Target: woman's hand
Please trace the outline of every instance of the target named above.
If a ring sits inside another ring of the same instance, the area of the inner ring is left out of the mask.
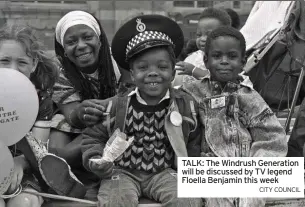
[[[86,126],[90,126],[95,124],[101,120],[104,115],[106,115],[105,113],[108,103],[108,102],[102,100],[92,99],[88,99],[90,100],[85,100],[81,103],[79,105],[75,110],[79,120],[81,120]]]
[[[12,194],[10,193],[14,193],[20,184],[21,184],[24,173],[24,170],[27,162],[24,157],[25,156],[17,156],[19,157],[14,157],[14,171],[10,186],[8,189],[7,193]]]
[[[195,66],[189,63],[183,61],[179,61],[181,62],[176,63],[175,70],[180,71],[178,74],[179,75],[187,75],[192,76],[193,74],[192,75],[193,70],[195,67]]]

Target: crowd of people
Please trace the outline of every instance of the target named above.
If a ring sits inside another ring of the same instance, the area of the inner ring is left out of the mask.
[[[288,145],[285,132],[274,113],[260,95],[254,89],[248,77],[240,74],[246,62],[246,42],[239,30],[240,24],[238,16],[234,11],[211,8],[202,11],[198,22],[196,39],[185,42],[182,30],[176,22],[167,17],[159,15],[140,15],[129,20],[118,29],[110,45],[102,26],[97,18],[84,11],[72,11],[63,16],[57,24],[55,32],[55,48],[56,58],[48,56],[41,48],[41,42],[36,38],[33,29],[24,25],[7,25],[0,30],[0,68],[10,68],[24,74],[35,86],[39,100],[39,113],[30,133],[15,145],[10,147],[14,157],[15,169],[12,181],[6,194],[12,194],[21,184],[24,189],[98,201],[98,206],[137,206],[140,197],[146,197],[171,207],[232,206],[237,202],[242,206],[265,206],[265,198],[177,198],[176,157],[287,157]],[[130,146],[113,162],[98,164],[92,160],[102,158],[104,150],[113,134],[118,129],[125,134],[127,140],[134,139]],[[23,192],[7,201],[0,198],[0,207],[40,207],[44,201],[43,197]]]

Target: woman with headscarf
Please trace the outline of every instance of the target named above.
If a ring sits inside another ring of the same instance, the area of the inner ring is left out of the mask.
[[[107,38],[99,22],[95,17],[88,13],[83,11],[71,11],[61,18],[56,27],[55,51],[62,65],[59,79],[55,85],[54,89],[53,100],[58,108],[59,112],[52,119],[52,129],[49,142],[49,151],[63,158],[69,163],[72,168],[77,168],[81,167],[81,157],[80,144],[81,138],[80,134],[83,129],[98,122],[102,116],[102,110],[98,104],[100,99],[106,99],[115,95],[117,90],[117,82],[120,77],[120,73],[116,64],[111,55],[110,49]]]

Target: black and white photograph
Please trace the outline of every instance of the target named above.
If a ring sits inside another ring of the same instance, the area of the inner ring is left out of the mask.
[[[305,1],[235,1],[189,0],[185,1],[73,0],[0,0],[0,207],[305,207],[304,155],[305,151]]]

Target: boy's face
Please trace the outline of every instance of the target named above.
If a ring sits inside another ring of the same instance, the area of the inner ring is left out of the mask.
[[[204,59],[205,64],[209,70],[211,74],[211,78],[216,81],[225,82],[231,81],[235,82],[244,65],[245,61],[245,57],[242,56],[242,50],[240,45],[240,41],[233,37],[225,36],[220,36],[215,39],[211,40],[210,48]]]
[[[200,20],[199,20],[197,28],[196,39],[196,44],[199,50],[204,51],[205,45],[206,40],[209,33],[213,30],[221,26],[222,26],[222,24],[218,19],[212,18],[204,18]]]
[[[141,97],[146,101],[148,105],[154,105],[158,103],[165,95],[167,91],[171,85],[172,80],[174,79],[174,75],[173,64],[171,60],[170,56],[167,50],[162,48],[153,48],[144,52],[137,57],[133,62],[131,66],[132,70],[131,69],[131,74],[132,78],[139,90]]]

